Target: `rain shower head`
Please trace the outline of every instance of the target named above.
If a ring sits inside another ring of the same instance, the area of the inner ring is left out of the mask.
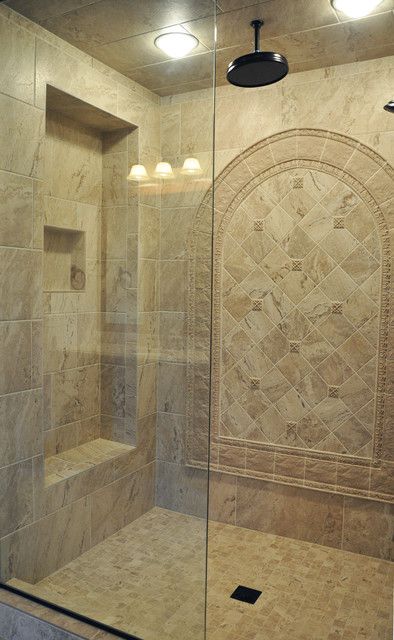
[[[285,57],[279,53],[260,51],[260,32],[261,28],[264,23],[262,20],[252,20],[251,25],[255,31],[255,51],[237,58],[228,66],[227,75],[227,79],[231,84],[241,87],[257,87],[269,85],[277,82],[283,79],[288,73],[288,63]]]
[[[384,107],[385,110],[391,113],[394,113],[394,100],[390,100]]]

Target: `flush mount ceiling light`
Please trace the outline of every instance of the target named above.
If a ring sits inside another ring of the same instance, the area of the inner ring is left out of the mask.
[[[345,14],[351,18],[359,18],[367,15],[373,11],[380,3],[381,5],[382,0],[332,0],[332,4],[335,9]]]
[[[165,53],[172,58],[181,58],[185,56],[198,46],[199,42],[197,38],[190,33],[182,32],[171,32],[169,33],[161,34],[154,40],[154,44]]]

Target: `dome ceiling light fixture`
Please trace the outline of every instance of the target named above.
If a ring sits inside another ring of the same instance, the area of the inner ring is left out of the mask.
[[[255,51],[237,58],[228,66],[227,75],[228,82],[239,87],[251,88],[269,85],[277,82],[283,79],[287,74],[289,70],[287,59],[283,55],[278,53],[260,50],[260,31],[263,24],[263,20],[255,19],[250,24],[255,32]]]
[[[171,32],[162,34],[155,38],[154,42],[155,46],[161,50],[170,57],[176,59],[184,57],[197,47],[200,41],[193,35],[189,33],[180,31],[178,32]]]
[[[341,12],[345,14],[349,17],[354,19],[359,18],[366,16],[374,10],[378,5],[382,3],[382,0],[331,0],[334,9]]]

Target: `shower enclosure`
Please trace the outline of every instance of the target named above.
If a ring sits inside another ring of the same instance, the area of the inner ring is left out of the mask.
[[[0,4],[0,551],[0,637],[10,640],[8,605],[42,616],[39,602],[52,608],[44,618],[87,637],[106,636],[150,640],[317,640],[389,640],[391,633],[394,441],[393,437],[392,226],[394,199],[393,115],[384,110],[392,88],[394,15],[387,5],[361,21],[346,20],[325,0],[309,2],[226,0],[181,1],[75,0],[64,2],[8,0]],[[289,62],[290,74],[275,85],[245,89],[226,83],[227,65],[250,50],[251,21],[264,20],[263,47],[282,54],[261,54],[265,64],[273,55]],[[190,53],[176,59],[159,47],[160,35],[182,34]]]
[[[148,22],[141,3],[114,3],[114,47],[125,49],[129,69],[143,76],[160,68],[154,92],[100,62],[101,53],[91,56],[48,31],[50,20],[73,19],[66,7],[53,8],[49,2],[0,4],[0,38],[4,63],[0,79],[1,140],[0,303],[0,484],[1,488],[0,531],[1,581],[7,589],[14,589],[139,638],[204,638],[209,425],[210,299],[209,281],[212,235],[212,205],[200,210],[201,199],[212,184],[213,150],[214,2],[205,1],[198,7],[158,8]],[[164,32],[189,32],[182,24],[198,18],[204,19],[207,43],[197,46],[198,63],[171,60],[154,45],[155,38]],[[188,335],[188,288],[192,259],[202,261],[206,270],[192,309],[199,333]],[[180,140],[179,127],[204,121],[204,141]],[[197,109],[171,94],[194,90],[202,80],[206,88]],[[96,39],[105,41],[108,10],[95,17]],[[191,239],[197,217],[201,225],[197,256]],[[131,168],[143,164],[143,180],[135,179]],[[171,164],[172,175],[160,174],[161,161]],[[188,372],[192,366],[197,376],[193,382]]]

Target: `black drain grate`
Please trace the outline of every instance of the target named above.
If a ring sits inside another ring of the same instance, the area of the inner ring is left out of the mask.
[[[258,599],[262,593],[261,591],[240,585],[233,592],[230,597],[239,601],[251,604],[255,604]]]

